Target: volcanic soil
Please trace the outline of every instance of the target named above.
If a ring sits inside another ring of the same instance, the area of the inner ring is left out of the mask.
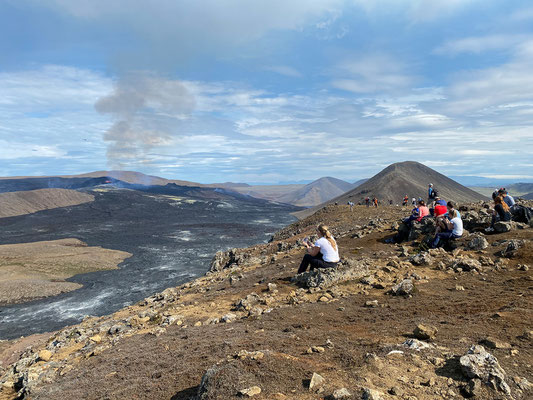
[[[52,241],[44,241],[29,243],[0,245],[0,306],[34,300],[59,294],[80,288],[80,284],[66,281],[66,279],[77,274],[118,268],[118,264],[132,255],[126,252],[106,249],[96,246],[89,247],[85,242],[71,238]]]
[[[272,243],[251,248],[229,268],[209,274],[193,282],[167,291],[106,317],[88,318],[80,324],[52,334],[49,339],[37,338],[32,349],[23,351],[19,341],[4,343],[4,370],[2,398],[14,398],[14,392],[25,385],[28,399],[76,398],[93,399],[195,399],[205,371],[210,371],[202,386],[203,399],[242,399],[239,391],[256,386],[262,390],[253,399],[332,399],[334,391],[345,387],[352,399],[360,399],[365,390],[368,398],[397,399],[453,399],[468,395],[468,379],[461,371],[458,360],[472,345],[480,343],[499,360],[514,399],[532,398],[533,366],[533,275],[533,235],[530,227],[485,236],[490,245],[484,250],[465,250],[463,241],[452,254],[441,250],[430,250],[431,261],[424,265],[414,265],[408,258],[417,253],[417,241],[403,246],[387,244],[382,240],[392,234],[391,224],[409,212],[399,207],[368,208],[357,205],[352,213],[347,206],[329,206],[314,215],[279,232]],[[342,257],[365,263],[368,269],[364,277],[341,282],[327,288],[300,288],[291,282],[304,252],[299,240],[313,234],[318,221],[328,224],[336,235]],[[468,272],[449,268],[447,263],[463,258],[492,260],[493,266]],[[388,293],[391,287],[408,276],[418,290],[410,296],[393,296]],[[502,399],[511,397],[482,383],[470,392],[479,399]],[[430,340],[409,342],[418,324],[436,328]],[[497,256],[509,239],[523,240],[523,245],[509,258]],[[11,384],[17,375],[7,363],[8,358],[25,360],[17,369],[26,372],[27,381]],[[325,381],[312,389],[308,388],[314,372],[321,375]]]

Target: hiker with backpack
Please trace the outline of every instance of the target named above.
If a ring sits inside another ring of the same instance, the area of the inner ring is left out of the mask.
[[[435,189],[434,188],[432,183],[429,183],[428,188],[428,204],[434,200],[438,195],[438,191]]]

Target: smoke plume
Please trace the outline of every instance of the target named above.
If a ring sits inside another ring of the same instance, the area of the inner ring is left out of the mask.
[[[107,158],[109,167],[118,169],[137,164],[145,164],[151,162],[150,150],[155,147],[169,144],[177,133],[175,128],[177,120],[185,119],[195,106],[195,99],[180,81],[164,79],[139,73],[135,73],[117,81],[113,92],[107,96],[100,98],[95,105],[95,109],[102,114],[109,114],[114,118],[114,122],[104,135],[104,139],[107,143]]]

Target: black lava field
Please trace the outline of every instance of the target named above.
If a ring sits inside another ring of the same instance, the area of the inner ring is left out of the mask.
[[[79,189],[95,195],[95,201],[76,206],[43,211],[27,215],[0,219],[0,244],[20,243],[76,237],[90,245],[130,252],[134,255],[123,262],[117,270],[95,272],[76,276],[68,280],[82,284],[83,288],[51,298],[0,308],[0,339],[9,339],[57,329],[80,321],[86,315],[106,315],[166,288],[181,284],[205,273],[215,252],[233,247],[243,247],[267,241],[274,232],[296,220],[290,213],[299,209],[211,189],[183,187],[177,185],[138,187],[134,190],[113,184]]]

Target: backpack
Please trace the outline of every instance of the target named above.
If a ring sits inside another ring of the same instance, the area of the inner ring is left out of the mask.
[[[529,224],[532,218],[533,218],[533,214],[532,209],[521,205],[516,205],[511,208],[512,216],[512,220],[518,222]]]

